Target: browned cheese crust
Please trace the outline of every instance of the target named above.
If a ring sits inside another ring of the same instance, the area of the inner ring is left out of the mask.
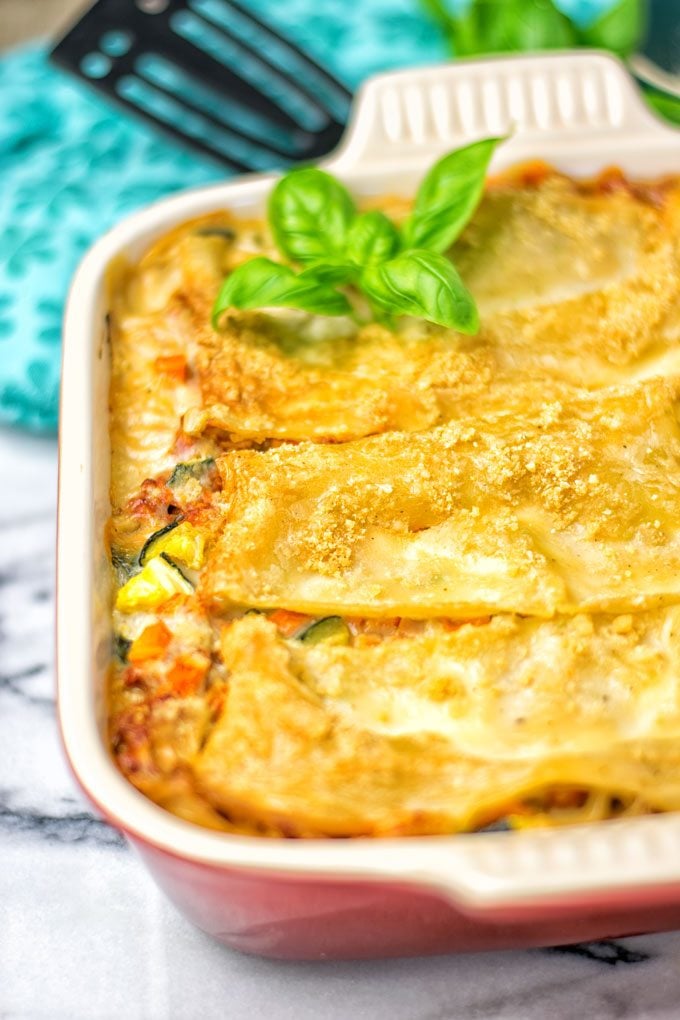
[[[278,258],[264,224],[219,212],[182,225],[155,243],[137,264],[112,270],[112,517],[107,533],[114,569],[116,655],[109,688],[111,749],[123,773],[148,797],[180,817],[203,826],[266,836],[366,836],[435,834],[471,830],[502,819],[514,825],[548,824],[680,808],[680,412],[680,185],[673,179],[636,185],[613,171],[584,184],[536,163],[491,182],[476,214],[451,254],[481,308],[481,331],[474,338],[406,318],[394,329],[284,310],[228,312],[218,331],[210,325],[211,308],[224,275],[258,253]],[[126,588],[152,558],[163,598]],[[398,220],[409,210],[405,200],[391,197],[380,204]],[[326,617],[328,640],[315,641],[313,626]]]

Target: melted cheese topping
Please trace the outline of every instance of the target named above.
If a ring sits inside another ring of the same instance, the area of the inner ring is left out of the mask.
[[[535,166],[493,183],[452,254],[479,304],[483,324],[476,338],[404,318],[395,330],[291,312],[230,312],[218,333],[209,326],[212,304],[224,274],[255,254],[276,255],[264,225],[219,213],[185,224],[155,243],[136,267],[118,267],[112,277],[112,518],[108,535],[119,588],[139,571],[153,533],[183,521],[202,538],[191,566],[163,561],[185,577],[159,594],[146,585],[144,606],[135,611],[133,586],[114,614],[117,653],[110,682],[110,730],[113,755],[128,778],[157,803],[197,824],[273,836],[418,834],[460,831],[506,818],[519,825],[679,808],[680,440],[678,409],[680,393],[680,185],[674,180],[634,186],[613,172],[588,185]],[[386,206],[398,220],[408,203],[391,199]],[[329,615],[335,619],[314,636],[314,621]]]
[[[506,610],[547,617],[557,612],[630,609],[680,594],[680,488],[667,483],[680,466],[680,431],[677,418],[678,384],[659,380],[585,401],[550,404],[520,421],[507,415],[485,422],[472,418],[413,435],[395,433],[341,446],[300,445],[262,452],[246,451],[221,457],[223,523],[203,577],[201,593],[212,605],[282,606],[318,615],[337,611],[352,615],[425,617],[435,615],[466,617]]]
[[[224,629],[221,652],[230,671],[229,702],[193,766],[201,789],[231,817],[264,819],[292,834],[380,835],[463,830],[500,811],[526,789],[553,783],[600,788],[628,797],[643,794],[655,808],[677,807],[680,790],[680,686],[679,607],[634,616],[561,618],[549,623],[500,616],[484,627],[464,626],[453,634],[391,639],[369,649],[300,646],[280,639],[273,624],[250,616]]]

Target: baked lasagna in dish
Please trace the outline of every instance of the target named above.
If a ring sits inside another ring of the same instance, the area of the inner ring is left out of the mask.
[[[116,266],[110,283],[112,516],[108,536],[114,580],[114,651],[108,696],[111,750],[121,771],[144,794],[178,816],[211,828],[287,837],[420,835],[588,820],[680,808],[680,181],[630,182],[613,170],[590,182],[577,182],[545,166],[531,164],[491,181],[471,221],[448,254],[479,306],[480,330],[473,336],[414,317],[357,320],[290,309],[230,309],[213,325],[211,312],[224,277],[257,256],[278,257],[267,224],[219,212],[185,224],[154,243],[136,265]],[[409,203],[395,198],[373,203],[399,222],[408,215]]]

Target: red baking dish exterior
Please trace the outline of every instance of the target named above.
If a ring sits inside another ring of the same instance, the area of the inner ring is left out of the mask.
[[[142,843],[137,847],[159,885],[177,907],[199,927],[235,949],[264,956],[291,959],[357,959],[556,945],[680,927],[680,890],[677,886],[649,888],[641,898],[630,893],[598,897],[587,894],[560,901],[479,911],[465,910],[446,898],[413,885],[395,882],[365,882],[292,878],[272,874],[263,878],[245,872],[194,864]]]
[[[107,281],[111,264],[121,258],[137,259],[150,241],[182,221],[225,206],[248,213],[260,210],[273,178],[254,176],[176,196],[133,215],[100,240],[84,258],[71,289],[65,323],[60,443],[58,571],[58,645],[59,715],[65,750],[78,781],[101,814],[128,836],[161,888],[193,923],[234,949],[273,957],[297,959],[378,957],[544,945],[680,927],[680,815],[668,814],[549,830],[381,840],[306,840],[266,839],[213,832],[183,821],[149,802],[118,773],[105,745],[104,683],[110,655],[110,581],[103,535],[109,512]],[[680,133],[662,125],[645,109],[622,65],[606,55],[582,52],[468,62],[384,75],[368,83],[360,94],[344,145],[326,164],[358,194],[407,193],[439,153],[478,137],[514,132],[493,163],[493,171],[526,159],[542,158],[568,173],[586,177],[615,164],[635,178],[680,172]]]

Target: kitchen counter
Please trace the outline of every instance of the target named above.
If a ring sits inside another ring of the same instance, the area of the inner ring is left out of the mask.
[[[680,932],[554,949],[359,963],[278,963],[234,954],[192,927],[168,904],[123,839],[94,815],[76,789],[60,750],[54,714],[53,615],[56,448],[54,441],[0,431],[0,476],[5,484],[0,521],[0,1020],[114,1020],[198,1020],[346,1020],[578,1020],[676,1020],[680,1014]]]

